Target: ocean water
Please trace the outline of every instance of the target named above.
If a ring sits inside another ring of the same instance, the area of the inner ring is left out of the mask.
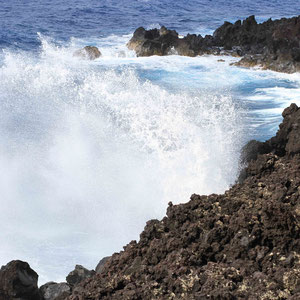
[[[115,1],[82,0],[68,1],[0,1],[0,192],[1,196],[0,217],[0,265],[14,259],[26,260],[40,275],[40,284],[50,280],[61,282],[77,263],[93,269],[101,258],[119,250],[132,239],[137,239],[147,220],[164,216],[169,201],[176,203],[186,202],[191,194],[222,193],[234,183],[239,170],[238,160],[241,147],[250,139],[266,140],[276,133],[283,108],[293,102],[300,104],[300,76],[229,66],[236,58],[207,56],[192,58],[178,56],[139,58],[125,47],[135,28],[142,26],[150,28],[164,25],[182,33],[209,34],[226,20],[232,21],[253,14],[261,21],[271,18],[286,17],[299,14],[297,1],[247,1],[243,0],[225,1],[163,1],[153,0]],[[73,52],[86,45],[96,45],[104,56],[94,61],[84,61],[73,56]]]

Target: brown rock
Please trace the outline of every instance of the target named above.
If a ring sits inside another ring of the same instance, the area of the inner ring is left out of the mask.
[[[37,286],[38,276],[36,272],[30,268],[29,264],[25,262],[19,260],[15,260],[2,267],[0,271],[0,300],[11,300],[15,299],[22,300],[40,300],[42,299]]]

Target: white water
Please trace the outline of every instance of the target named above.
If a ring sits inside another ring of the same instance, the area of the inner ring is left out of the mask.
[[[77,263],[93,269],[101,258],[119,250],[132,239],[137,239],[148,219],[163,217],[169,200],[175,203],[186,202],[192,193],[221,193],[233,183],[237,175],[239,150],[245,139],[245,112],[233,98],[233,90],[247,80],[249,76],[264,76],[228,66],[231,59],[227,58],[225,64],[217,62],[217,58],[184,58],[176,56],[168,57],[136,58],[125,46],[126,37],[119,38],[113,37],[99,41],[103,57],[94,62],[84,61],[72,56],[73,50],[85,43],[75,39],[68,47],[60,48],[42,37],[41,54],[4,52],[0,76],[0,176],[1,208],[0,213],[1,233],[0,265],[14,259],[26,260],[40,274],[40,283],[52,280],[61,281]],[[277,90],[262,90],[271,97]]]

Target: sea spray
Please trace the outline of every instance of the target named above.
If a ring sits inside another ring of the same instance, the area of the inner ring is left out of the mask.
[[[6,51],[3,64],[0,70],[1,124],[0,138],[1,164],[1,190],[2,194],[1,225],[5,230],[1,238],[1,263],[16,258],[29,261],[40,274],[42,282],[49,280],[62,280],[65,274],[78,262],[92,268],[102,256],[111,254],[132,239],[137,238],[147,219],[163,217],[168,202],[178,203],[187,201],[192,193],[223,192],[236,177],[238,151],[241,145],[242,126],[238,108],[229,94],[194,92],[171,90],[140,77],[136,68],[129,64],[122,67],[117,66],[108,68],[105,64],[82,61],[72,56],[73,48],[58,47],[42,37],[41,54],[24,52],[14,53]]]
[[[148,219],[163,217],[168,202],[178,203],[187,201],[192,193],[221,193],[233,183],[237,175],[239,151],[245,140],[257,135],[261,138],[272,135],[280,119],[280,108],[292,100],[281,96],[289,89],[289,96],[298,96],[299,78],[282,76],[274,73],[241,69],[229,66],[232,58],[224,57],[225,63],[218,62],[219,57],[200,57],[192,58],[175,56],[138,58],[124,46],[129,38],[112,36],[92,40],[73,39],[64,46],[58,41],[39,35],[41,45],[40,52],[16,52],[6,49],[1,56],[0,84],[0,166],[2,170],[0,186],[2,198],[0,216],[2,230],[0,255],[2,265],[16,257],[28,261],[40,275],[40,282],[51,280],[63,280],[66,274],[78,263],[93,269],[100,258],[118,250],[132,239],[136,239]],[[96,44],[104,55],[101,59],[91,62],[73,57],[73,52],[87,44]]]

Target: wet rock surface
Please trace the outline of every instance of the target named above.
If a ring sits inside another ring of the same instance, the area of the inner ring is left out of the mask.
[[[38,279],[38,275],[35,271],[31,269],[28,263],[18,260],[9,262],[6,266],[3,266],[0,270],[0,300],[8,300],[12,299],[25,300],[38,300],[42,299],[38,289],[37,283]]]
[[[287,19],[283,18],[279,20],[269,20],[260,24],[257,23],[253,15],[242,21],[239,20],[233,24],[226,22],[215,31],[213,35],[207,35],[203,38],[201,35],[189,34],[182,38],[180,38],[177,32],[166,28],[146,30],[142,27],[137,29],[128,44],[128,48],[136,51],[137,56],[165,55],[174,54],[189,56],[194,56],[206,54],[223,55],[231,55],[243,58],[236,65],[248,67],[259,66],[264,68],[282,72],[292,73],[300,70],[300,16]]]
[[[288,299],[299,299],[300,291],[300,147],[300,138],[300,110],[296,105],[292,105],[283,112],[284,119],[275,137],[255,148],[255,156],[250,158],[243,182],[235,185],[221,196],[213,194],[208,196],[193,195],[188,203],[177,205],[169,204],[166,217],[161,220],[150,220],[141,234],[139,242],[133,241],[124,247],[124,251],[114,254],[106,263],[102,271],[76,286],[68,300],[91,299]],[[265,154],[257,151],[261,146]]]

